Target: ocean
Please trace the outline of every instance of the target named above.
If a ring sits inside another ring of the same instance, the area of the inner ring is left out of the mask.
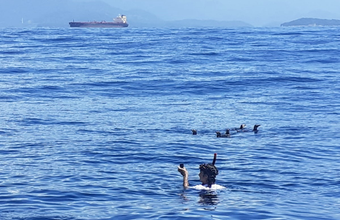
[[[340,29],[335,27],[282,28],[241,28],[235,29],[213,28],[167,28],[81,29],[61,28],[1,29],[0,43],[0,220],[85,220],[152,219],[340,219],[340,33]],[[216,182],[227,189],[215,191],[201,191],[193,189],[183,189],[181,176],[176,167],[183,162],[189,173],[190,186],[199,185],[199,164],[212,162],[213,154],[217,153],[216,167],[220,170]],[[231,138],[216,138],[216,130],[224,133],[227,128],[232,129]],[[245,123],[250,132],[237,132],[233,129]],[[256,123],[261,125],[257,133],[250,131]],[[198,135],[192,135],[191,129],[197,129]]]

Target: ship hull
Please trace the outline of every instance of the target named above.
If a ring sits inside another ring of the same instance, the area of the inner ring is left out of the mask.
[[[123,23],[107,22],[69,22],[70,27],[85,28],[121,28],[128,27],[128,25],[127,23]]]

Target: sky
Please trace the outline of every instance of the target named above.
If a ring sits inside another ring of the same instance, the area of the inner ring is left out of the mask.
[[[236,21],[243,21],[251,24],[255,26],[265,26],[272,23],[280,23],[289,21],[304,17],[322,18],[329,19],[340,19],[340,0],[118,0],[101,0],[115,7],[126,10],[139,9],[153,13],[158,17],[164,20],[199,19],[205,20]],[[80,1],[89,1],[87,0],[77,0]]]

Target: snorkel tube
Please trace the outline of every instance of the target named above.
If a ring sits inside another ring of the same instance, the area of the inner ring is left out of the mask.
[[[214,158],[212,164],[212,165],[216,165],[215,164],[217,157],[217,153],[214,153]]]

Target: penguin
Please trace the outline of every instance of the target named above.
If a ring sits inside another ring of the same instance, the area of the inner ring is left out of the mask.
[[[256,124],[255,124],[252,131],[255,133],[259,132],[258,131],[258,127],[262,125]]]
[[[241,124],[239,128],[236,128],[237,133],[238,132],[242,132],[245,131],[246,124]]]
[[[227,129],[225,134],[222,134],[218,131],[216,131],[216,137],[219,138],[230,138],[230,131],[231,130]]]

